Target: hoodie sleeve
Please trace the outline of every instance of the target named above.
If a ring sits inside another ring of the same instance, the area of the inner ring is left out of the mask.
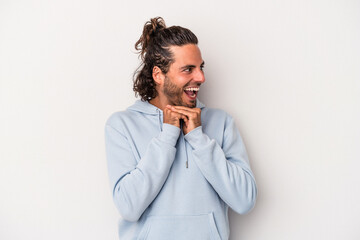
[[[250,167],[245,147],[242,139],[238,131],[232,118],[228,116],[225,125],[222,147],[214,139],[210,139],[202,130],[201,126],[188,133],[185,138],[192,147],[194,159],[197,165],[204,176],[225,203],[231,208],[239,214],[243,214],[251,210],[255,204],[257,193],[257,189],[254,177]]]
[[[113,200],[121,215],[125,220],[132,221],[137,221],[159,192],[163,185],[168,175],[176,154],[176,150],[175,146],[180,133],[180,129],[174,126],[164,123],[162,132],[156,137],[151,140],[144,155],[137,161],[131,148],[129,141],[124,134],[110,125],[106,125],[105,130],[105,134],[106,152],[108,164],[108,169],[111,186],[113,190]]]

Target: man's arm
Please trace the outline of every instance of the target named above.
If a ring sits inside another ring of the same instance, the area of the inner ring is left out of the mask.
[[[224,202],[235,211],[241,214],[248,212],[254,206],[257,195],[257,189],[254,177],[250,167],[244,144],[232,118],[227,116],[222,146],[219,145],[215,140],[211,139],[202,131],[202,127],[196,124],[191,123],[199,121],[200,117],[197,113],[200,109],[187,109],[184,107],[173,107],[172,110],[188,116],[187,125],[188,128],[184,130],[186,141],[192,146],[194,159],[201,172]]]
[[[106,150],[107,154],[108,168],[111,185],[113,188],[113,199],[122,217],[129,221],[137,221],[149,205],[157,195],[166,180],[170,169],[175,157],[176,151],[175,145],[180,133],[180,128],[164,123],[162,132],[156,137],[151,140],[145,153],[137,163],[128,140],[122,132],[110,125],[106,125],[105,130]]]

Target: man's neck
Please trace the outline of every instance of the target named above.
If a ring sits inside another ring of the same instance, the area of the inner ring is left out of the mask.
[[[162,110],[166,107],[167,104],[168,106],[168,103],[165,103],[163,100],[162,102],[158,96],[154,98],[150,100],[149,99],[149,103]]]

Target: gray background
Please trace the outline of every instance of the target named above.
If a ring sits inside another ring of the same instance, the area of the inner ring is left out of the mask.
[[[139,63],[133,46],[140,35],[143,25],[150,17],[163,16],[168,25],[188,26],[198,36],[204,60],[207,83],[201,88],[200,98],[207,106],[221,108],[233,115],[245,141],[259,190],[257,205],[251,213],[242,217],[230,211],[231,239],[262,240],[344,239],[351,240],[360,239],[359,223],[360,209],[359,167],[360,153],[360,69],[360,1],[295,0],[215,1],[134,1],[66,0],[60,1],[22,0],[0,0],[0,239],[116,239],[118,214],[112,202],[106,167],[103,130],[105,121],[112,112],[124,109],[135,101],[130,77]]]

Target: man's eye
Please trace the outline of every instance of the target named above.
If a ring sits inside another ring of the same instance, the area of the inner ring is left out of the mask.
[[[192,68],[187,68],[183,70],[186,72],[191,72],[192,70]]]
[[[200,70],[203,71],[204,70],[204,66],[200,66]]]

